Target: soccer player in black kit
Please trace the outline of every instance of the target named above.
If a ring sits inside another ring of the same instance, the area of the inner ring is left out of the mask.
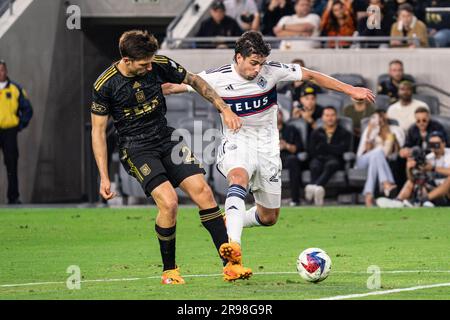
[[[124,33],[120,38],[119,47],[122,59],[111,66],[94,83],[91,111],[92,121],[92,138],[93,150],[101,178],[100,194],[106,201],[116,196],[110,189],[110,181],[107,168],[107,158],[106,131],[108,116],[112,117],[119,136],[119,143],[121,163],[130,175],[137,179],[146,194],[154,199],[159,210],[156,220],[155,230],[159,240],[163,266],[162,284],[185,284],[175,260],[176,219],[178,206],[178,198],[174,188],[179,187],[199,206],[201,222],[211,235],[217,250],[227,254],[222,254],[224,280],[231,281],[250,278],[252,271],[248,268],[243,267],[240,249],[229,242],[223,216],[204,177],[205,172],[188,147],[179,141],[172,141],[172,134],[175,129],[168,126],[165,116],[167,108],[161,85],[168,82],[189,84],[222,113],[226,125],[233,130],[239,130],[242,125],[241,121],[230,108],[203,79],[189,72],[168,57],[157,55],[158,43],[154,36],[145,31],[133,30]],[[184,159],[181,164],[171,155],[181,153]]]

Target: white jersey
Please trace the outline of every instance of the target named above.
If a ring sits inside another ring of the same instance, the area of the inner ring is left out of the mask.
[[[236,168],[245,168],[250,178],[250,185],[257,203],[267,208],[279,208],[281,203],[281,164],[279,144],[279,134],[277,124],[277,115],[278,107],[276,86],[279,81],[300,81],[303,77],[301,66],[294,64],[284,64],[277,62],[268,62],[262,67],[259,75],[253,80],[247,80],[241,77],[235,69],[235,65],[226,65],[219,68],[208,70],[199,74],[205,81],[209,83],[222,98],[243,121],[243,125],[239,132],[235,133],[226,127],[222,120],[224,138],[218,152],[217,167],[222,174],[227,176],[230,171]]]
[[[284,64],[277,62],[268,62],[263,66],[259,75],[253,80],[247,80],[243,78],[236,72],[234,64],[230,65],[226,65],[219,68],[205,71],[199,74],[209,85],[211,85],[227,104],[231,107],[233,112],[243,119],[243,129],[260,128],[266,128],[269,126],[275,131],[277,131],[277,94],[276,87],[278,82],[283,81],[300,81],[302,78],[302,70],[300,65],[292,64]],[[229,135],[229,130],[223,133]]]

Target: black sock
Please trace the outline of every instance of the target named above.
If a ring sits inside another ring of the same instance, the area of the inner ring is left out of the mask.
[[[222,212],[219,207],[200,211],[200,215],[201,221],[203,225],[209,232],[212,238],[218,252],[221,245],[228,242],[228,236],[225,223]],[[222,260],[225,266],[226,261],[223,258]]]
[[[176,267],[175,259],[176,237],[176,226],[169,228],[162,228],[155,224],[155,229],[160,245],[160,250],[164,267],[163,271],[175,269]]]

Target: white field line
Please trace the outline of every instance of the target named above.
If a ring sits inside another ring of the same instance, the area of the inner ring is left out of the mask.
[[[89,283],[122,282],[136,281],[154,279],[160,279],[160,276],[149,276],[151,277],[131,278],[105,279],[85,280],[81,280],[80,283]],[[32,283],[10,284],[6,284],[0,285],[0,288],[6,288],[21,287],[34,286],[55,285],[66,284],[66,281],[55,281],[53,282],[36,282]],[[393,271],[381,271],[382,274],[390,274],[413,273],[450,273],[450,270],[395,270]],[[184,278],[216,277],[222,276],[222,274],[196,274],[192,275],[183,275]],[[253,275],[274,275],[293,274],[297,274],[297,272],[257,272]],[[333,274],[367,274],[367,272],[336,271],[332,271]]]
[[[360,294],[356,294],[344,295],[336,296],[325,298],[317,299],[320,300],[340,300],[357,298],[361,298],[370,296],[383,295],[404,292],[413,291],[433,288],[442,287],[450,287],[450,283],[439,283],[441,284],[425,285],[406,288],[377,291]]]

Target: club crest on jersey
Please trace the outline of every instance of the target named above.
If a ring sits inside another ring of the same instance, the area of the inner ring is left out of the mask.
[[[259,87],[262,87],[260,88],[265,89],[267,87],[267,83],[268,83],[266,79],[264,77],[260,77],[260,78],[257,83]]]

